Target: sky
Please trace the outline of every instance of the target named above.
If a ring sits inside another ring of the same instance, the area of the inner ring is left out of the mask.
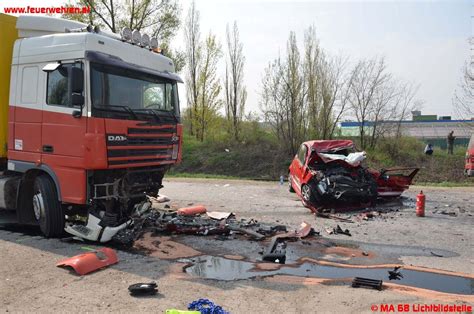
[[[270,61],[284,53],[289,32],[295,31],[301,47],[305,29],[314,24],[322,48],[332,55],[347,56],[352,63],[360,59],[381,56],[385,57],[389,71],[398,77],[419,86],[417,98],[424,101],[422,111],[427,114],[449,115],[456,116],[452,104],[452,98],[461,76],[461,68],[474,52],[470,47],[469,39],[474,33],[474,2],[467,0],[435,1],[309,1],[257,0],[196,0],[196,5],[201,17],[201,31],[203,36],[212,30],[225,48],[225,26],[236,21],[238,25],[246,59],[245,70],[245,83],[247,87],[248,97],[246,107],[247,111],[258,111],[259,93],[263,71]],[[59,0],[2,0],[0,6],[16,5],[33,5],[37,6],[60,5],[65,1]],[[176,47],[183,47],[183,33],[179,32],[172,44]],[[184,21],[190,2],[190,0],[181,0],[182,16]],[[221,62],[220,74],[224,76],[224,66]],[[185,97],[181,94],[182,104]]]
[[[246,58],[245,77],[248,93],[247,109],[258,110],[259,93],[263,71],[270,61],[284,53],[289,32],[294,30],[302,48],[302,43],[305,29],[314,24],[322,48],[331,54],[347,56],[353,62],[359,59],[380,56],[385,57],[389,71],[401,79],[409,81],[420,87],[416,98],[424,101],[422,112],[443,115],[455,115],[452,104],[452,98],[461,76],[461,68],[471,55],[469,37],[473,36],[473,1],[454,0],[442,2],[434,1],[275,1],[253,0],[225,1],[197,0],[196,5],[201,14],[201,29],[204,34],[210,30],[218,36],[225,45],[225,26],[237,21]]]

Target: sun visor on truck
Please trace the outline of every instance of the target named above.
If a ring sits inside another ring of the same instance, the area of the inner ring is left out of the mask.
[[[86,51],[85,57],[89,61],[111,66],[135,71],[139,71],[164,78],[182,83],[184,83],[183,81],[177,74],[164,71],[163,72],[149,69],[141,66],[123,61],[121,58],[100,52],[94,51]]]

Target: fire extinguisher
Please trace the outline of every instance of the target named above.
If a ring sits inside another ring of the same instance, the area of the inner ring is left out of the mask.
[[[421,192],[417,195],[416,206],[416,215],[419,217],[424,217],[425,215],[425,194],[424,196],[423,191],[419,191]]]

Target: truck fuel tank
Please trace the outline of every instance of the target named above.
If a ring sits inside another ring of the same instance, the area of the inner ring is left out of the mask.
[[[0,210],[16,210],[16,199],[20,180],[21,176],[8,175],[4,175],[0,172]]]

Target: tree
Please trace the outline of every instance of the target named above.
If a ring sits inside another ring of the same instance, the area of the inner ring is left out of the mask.
[[[285,113],[284,103],[286,100],[287,95],[285,87],[282,81],[283,74],[283,67],[281,59],[279,58],[270,63],[265,70],[262,80],[262,89],[261,94],[260,107],[264,115],[265,121],[270,124],[275,133],[276,136],[281,143],[287,143],[285,133],[283,129]],[[287,150],[291,149],[286,146]]]
[[[287,44],[287,49],[284,61],[280,57],[269,64],[265,71],[262,81],[262,88],[260,105],[266,120],[272,127],[277,137],[285,149],[290,154],[295,154],[300,144],[305,138],[307,129],[305,103],[305,83],[303,77],[301,60],[299,51],[296,40],[296,34],[291,31]]]
[[[287,125],[285,130],[288,134],[289,148],[291,153],[295,154],[301,142],[305,138],[306,128],[306,120],[304,99],[305,97],[305,82],[301,70],[301,60],[299,50],[297,44],[295,32],[291,32],[287,44],[287,48],[286,65],[284,69],[284,73],[282,80],[286,88],[286,100],[283,104],[285,109],[285,117],[284,121]]]
[[[117,34],[122,28],[126,27],[146,33],[151,37],[157,37],[161,48],[168,56],[174,60],[176,71],[179,72],[183,66],[183,57],[182,53],[172,50],[170,46],[171,39],[176,35],[180,25],[180,8],[177,1],[167,0],[76,0],[66,5],[83,6],[87,6],[91,8],[90,13],[86,15],[78,14],[63,14],[63,18],[80,21],[84,23],[98,26],[102,29],[107,29]]]
[[[319,46],[314,27],[310,27],[305,33],[304,46],[304,53],[301,57],[298,47],[295,32],[290,32],[287,44],[285,59],[278,58],[266,68],[262,84],[261,107],[266,119],[272,126],[276,134],[289,153],[294,154],[302,141],[308,138],[321,139],[329,139],[333,136],[337,123],[344,113],[347,103],[347,77],[344,72],[346,61],[342,58],[329,58]]]
[[[402,135],[402,128],[401,130],[402,121],[408,119],[408,118],[412,110],[419,110],[423,104],[423,101],[415,98],[419,88],[419,86],[416,86],[411,83],[406,82],[399,85],[400,90],[397,99],[394,105],[395,117],[396,122],[395,127],[394,133],[396,138],[400,138]]]
[[[230,130],[235,140],[239,140],[240,125],[244,113],[247,94],[243,81],[244,75],[245,56],[243,54],[243,45],[240,41],[238,27],[235,21],[231,30],[228,24],[226,29],[227,49],[227,53],[225,77],[225,104],[226,116],[230,126]]]
[[[194,127],[193,123],[197,114],[199,93],[198,88],[198,77],[199,67],[201,60],[200,20],[199,12],[195,6],[195,2],[193,1],[189,9],[185,24],[184,32],[185,36],[185,56],[187,65],[185,77],[187,92],[187,116],[189,123],[190,134],[194,136]]]
[[[471,61],[471,63],[464,66],[462,70],[462,76],[459,85],[454,94],[453,104],[458,114],[465,119],[469,119],[474,117],[474,61]]]
[[[314,26],[312,26],[305,32],[304,55],[303,75],[307,85],[307,94],[306,98],[309,129],[308,131],[311,138],[319,138],[320,134],[318,128],[319,124],[320,110],[321,105],[319,65],[322,52],[319,46],[319,43],[316,36],[316,31]]]
[[[197,86],[198,90],[198,102],[197,111],[194,116],[196,128],[196,137],[202,142],[204,139],[208,130],[209,126],[218,115],[217,112],[220,108],[222,103],[219,99],[221,88],[217,75],[217,65],[221,55],[221,49],[220,45],[213,34],[210,32],[205,41],[202,56],[202,64],[198,76],[198,82]]]
[[[290,32],[285,55],[269,63],[263,75],[260,105],[266,122],[270,124],[280,142],[283,144],[288,153],[294,154],[302,141],[309,139],[331,139],[335,134],[338,122],[345,116],[355,117],[360,124],[359,135],[361,148],[374,147],[379,139],[387,134],[401,134],[401,121],[406,118],[410,111],[416,104],[415,97],[417,89],[410,84],[398,82],[388,71],[383,57],[358,61],[351,70],[347,70],[348,59],[340,56],[331,56],[320,47],[315,28],[310,26],[305,33],[304,42],[304,52],[302,57],[299,52],[295,32]]]
[[[384,94],[384,89],[387,85],[387,81],[391,79],[391,75],[387,73],[384,58],[375,58],[370,60],[360,60],[355,66],[352,71],[351,78],[349,102],[353,113],[359,123],[359,137],[361,148],[365,149],[367,145],[366,141],[368,122],[372,123],[373,130],[377,130],[377,125],[382,118],[381,114],[388,98],[387,94]],[[371,121],[371,118],[375,118],[375,121]]]

